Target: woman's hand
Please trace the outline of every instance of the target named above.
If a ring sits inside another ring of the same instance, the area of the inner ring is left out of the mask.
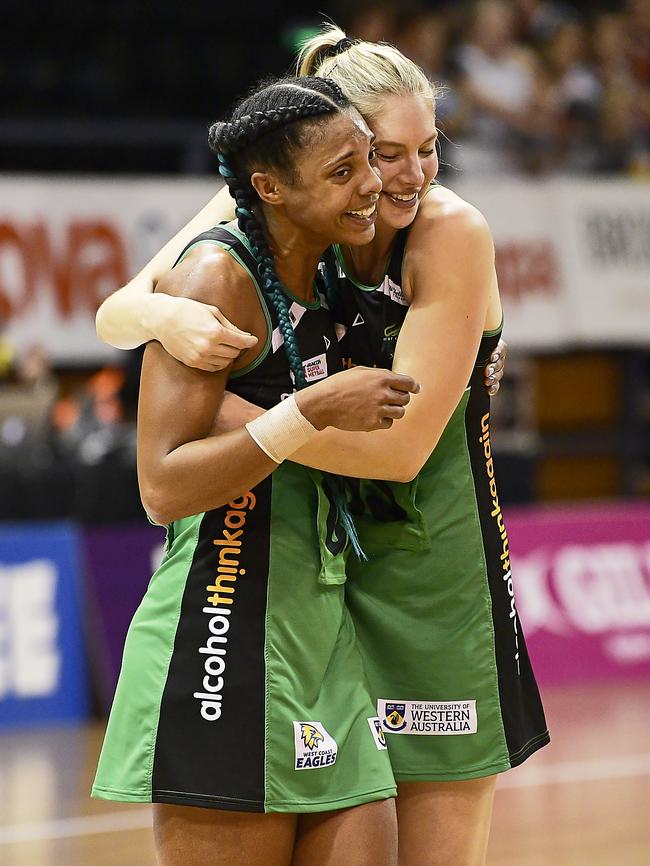
[[[486,390],[490,396],[494,396],[499,390],[501,380],[504,374],[505,359],[508,351],[508,344],[501,338],[496,348],[490,357],[489,363],[485,369],[485,378],[484,382]]]
[[[303,415],[319,430],[329,426],[348,431],[367,431],[390,428],[395,420],[403,417],[410,399],[410,394],[419,392],[420,386],[412,377],[387,370],[359,366],[333,375],[296,393],[296,401]]]
[[[151,321],[148,328],[169,354],[187,366],[210,372],[214,372],[224,369],[243,351],[257,345],[257,337],[238,328],[225,317],[218,307],[204,304],[188,298],[158,293],[151,296]]]

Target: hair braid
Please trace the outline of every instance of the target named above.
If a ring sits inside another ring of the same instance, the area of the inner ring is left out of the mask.
[[[276,91],[267,95],[267,102],[282,88],[289,102],[245,111],[261,94],[256,94],[240,106],[240,114],[228,122],[216,122],[210,128],[208,138],[210,148],[218,154],[219,170],[236,204],[235,212],[239,228],[249,240],[262,283],[263,292],[275,309],[286,355],[297,389],[307,387],[307,381],[289,313],[289,305],[276,269],[262,220],[256,214],[255,207],[259,200],[250,182],[251,168],[256,165],[266,165],[291,171],[295,169],[294,163],[295,151],[305,144],[301,141],[297,121],[316,120],[320,117],[337,112],[350,105],[340,87],[329,79],[318,78],[314,79],[304,78],[280,82],[261,92]],[[340,521],[358,556],[364,558],[348,508],[343,478],[324,472],[323,486],[331,491]],[[264,152],[257,145],[264,138]]]
[[[208,143],[212,150],[224,153],[235,152],[254,144],[260,137],[281,127],[290,122],[320,115],[332,113],[333,106],[321,98],[298,105],[283,106],[265,111],[256,111],[230,122],[216,122],[209,128]],[[335,85],[337,96],[342,96],[342,91]]]
[[[230,167],[226,157],[220,153],[219,157],[220,171],[236,204],[236,215],[239,227],[251,244],[252,251],[256,259],[263,290],[273,305],[278,317],[280,331],[284,340],[285,351],[298,388],[305,387],[307,383],[289,315],[289,307],[279,279],[276,273],[274,261],[263,227],[253,211],[254,201],[252,193],[246,190]]]

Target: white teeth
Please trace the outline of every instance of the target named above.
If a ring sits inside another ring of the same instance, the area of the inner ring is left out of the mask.
[[[366,218],[370,216],[375,212],[376,208],[376,204],[374,203],[366,209],[361,210],[357,210],[348,212],[348,213],[362,217]]]
[[[413,193],[409,195],[405,195],[395,194],[388,193],[389,196],[397,200],[408,201],[412,200],[416,197],[417,193]]]

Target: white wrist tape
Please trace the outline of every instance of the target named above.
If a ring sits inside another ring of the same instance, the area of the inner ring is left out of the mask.
[[[311,439],[319,431],[302,415],[293,394],[254,420],[249,422],[245,426],[250,435],[261,449],[273,460],[279,464],[291,454]]]

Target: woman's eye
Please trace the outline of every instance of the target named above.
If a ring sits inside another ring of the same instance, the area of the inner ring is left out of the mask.
[[[376,156],[381,159],[385,161],[394,161],[397,159],[397,155],[391,155],[383,154],[378,151],[376,151]]]
[[[433,155],[435,153],[435,149],[431,149],[427,150],[422,150],[419,152],[421,156],[426,157]]]

